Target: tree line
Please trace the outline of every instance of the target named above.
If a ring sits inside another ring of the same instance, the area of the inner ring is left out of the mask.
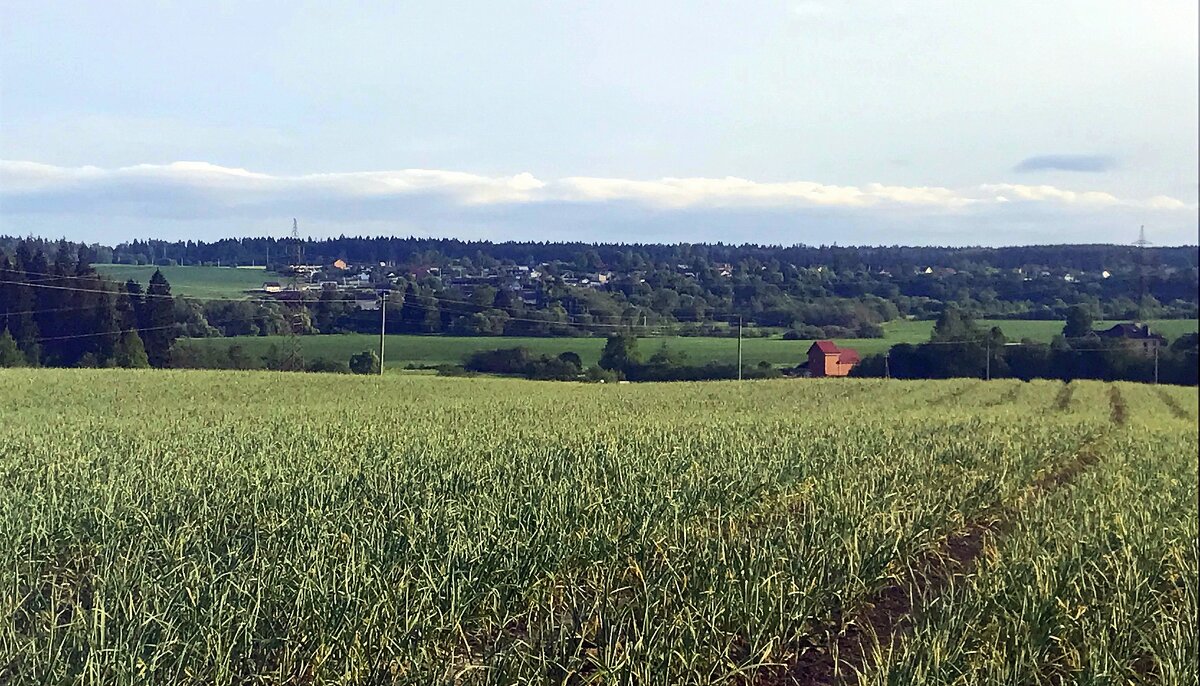
[[[280,334],[310,326],[308,309],[301,305],[239,301],[200,302],[172,294],[170,283],[160,270],[153,273],[146,288],[133,279],[122,284],[103,277],[93,267],[94,252],[87,246],[59,242],[48,255],[46,245],[33,241],[19,241],[10,254],[0,250],[0,367],[27,366],[82,367],[265,369],[334,372],[378,373],[379,361],[374,352],[365,352],[344,362],[319,358],[305,361],[298,345],[272,346],[264,356],[252,357],[235,345],[219,358],[180,341],[181,337],[248,334]]]
[[[792,339],[879,337],[884,322],[900,318],[933,319],[954,311],[970,318],[1063,318],[1080,309],[1103,318],[1196,317],[1196,248],[1157,249],[1149,259],[1121,246],[1039,246],[1023,249],[878,248],[723,246],[613,246],[574,244],[492,243],[413,239],[336,239],[306,243],[306,248],[382,256],[385,248],[426,264],[460,254],[465,263],[498,266],[503,259],[529,251],[522,260],[556,256],[573,261],[550,264],[531,293],[487,284],[466,290],[426,274],[401,277],[386,297],[387,332],[492,336],[569,336],[656,331],[684,335],[736,335],[739,317],[746,337],[781,333]],[[176,295],[160,271],[145,284],[113,282],[96,273],[94,263],[123,255],[126,248],[165,250],[180,245],[201,257],[216,245],[256,249],[255,240],[170,244],[150,241],[111,248],[67,242],[0,237],[0,329],[9,360],[14,346],[24,363],[60,366],[142,366],[184,366],[303,368],[325,364],[317,359],[299,363],[296,349],[278,359],[218,360],[174,342],[181,337],[379,332],[380,312],[361,308],[345,291],[294,292],[287,300],[187,298]],[[939,374],[938,368],[966,364],[975,351],[964,341],[963,355],[934,355],[950,341],[939,341],[940,348],[895,351],[897,374]],[[1116,263],[1108,278],[1095,274],[1076,280],[1025,277],[1042,267],[1025,265],[1020,272],[998,271],[996,266],[1034,259],[1090,266]],[[578,269],[616,269],[604,290],[571,286],[564,275],[572,265]],[[1041,349],[1027,345],[1000,353],[997,375]],[[962,268],[953,273],[927,274],[911,267],[924,258],[941,259]],[[1068,337],[1053,344],[1056,361],[1039,363],[1063,369],[1064,347],[1088,354]],[[1097,362],[1077,362],[1071,367],[1092,375]],[[647,375],[686,365],[656,365]],[[1033,370],[1036,361],[1023,360],[1016,367]],[[1156,271],[1143,270],[1139,262],[1157,263]],[[1150,296],[1134,300],[1144,283]],[[1176,364],[1168,349],[1165,367]],[[1125,368],[1144,368],[1137,359]]]
[[[120,286],[96,274],[87,251],[73,251],[64,246],[50,257],[41,249],[23,242],[17,245],[12,257],[0,251],[0,366],[112,366],[131,367],[166,366],[173,342],[179,336],[175,306],[168,281],[156,271],[145,290],[135,281]]]
[[[1198,252],[1195,246],[1141,249],[1114,245],[1080,245],[986,248],[830,246],[680,245],[461,241],[448,239],[341,237],[316,240],[245,238],[206,242],[135,241],[114,247],[86,246],[102,261],[172,264],[268,264],[283,269],[299,253],[310,263],[325,264],[339,258],[366,265],[385,264],[402,278],[396,283],[373,279],[371,287],[396,289],[396,305],[408,300],[410,317],[392,320],[395,333],[449,333],[459,335],[581,335],[612,325],[669,327],[681,335],[722,335],[739,316],[750,328],[792,330],[796,338],[877,337],[882,323],[903,317],[931,320],[950,304],[979,318],[1062,319],[1072,305],[1085,305],[1106,319],[1193,318],[1197,316]],[[487,270],[506,265],[540,266],[544,277],[522,294],[498,284],[466,287],[432,274],[431,269]],[[311,316],[302,333],[377,330],[374,318],[350,306],[310,298],[304,303]],[[214,324],[224,335],[270,333],[282,323],[264,306],[259,319],[250,325],[243,311],[228,324]],[[571,286],[571,274],[610,274],[602,290]],[[15,245],[16,239],[0,238],[0,247]]]
[[[1169,344],[1147,351],[1129,339],[1101,337],[1094,333],[1092,315],[1086,307],[1078,306],[1071,309],[1062,332],[1046,344],[1030,340],[1010,341],[999,326],[984,331],[969,314],[951,306],[939,316],[928,342],[918,344],[899,344],[891,347],[886,353],[868,356],[852,370],[851,375],[861,377],[888,377],[900,379],[931,379],[965,377],[1074,380],[1078,379],[1117,380],[1196,385],[1200,374],[1200,336],[1194,333],[1184,335]]]

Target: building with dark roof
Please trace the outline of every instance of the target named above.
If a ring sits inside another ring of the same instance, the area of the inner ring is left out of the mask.
[[[1161,335],[1152,332],[1147,324],[1129,322],[1114,325],[1108,329],[1095,332],[1101,339],[1117,339],[1123,341],[1126,347],[1135,352],[1139,352],[1147,356],[1153,356],[1159,348],[1167,346],[1167,339]]]

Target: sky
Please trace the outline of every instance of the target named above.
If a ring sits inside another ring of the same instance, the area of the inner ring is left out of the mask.
[[[793,0],[788,2],[650,0],[594,2],[166,2],[2,0],[0,4],[0,234],[30,234],[111,243],[137,238],[202,239],[246,235],[288,235],[295,216],[304,235],[417,235],[499,240],[954,245],[1133,242],[1141,225],[1158,246],[1198,243],[1198,20],[1195,0],[1010,2]]]

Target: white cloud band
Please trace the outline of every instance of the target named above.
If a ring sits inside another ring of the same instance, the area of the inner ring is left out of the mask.
[[[276,232],[297,216],[312,235],[347,233],[435,235],[496,240],[561,240],[651,242],[701,241],[793,243],[990,245],[1056,242],[1128,242],[1140,223],[1152,226],[1158,244],[1195,244],[1196,204],[1161,195],[1145,199],[1123,198],[1104,191],[1063,189],[1052,186],[999,183],[960,188],[868,184],[853,186],[800,181],[760,182],[738,178],[665,178],[654,180],[584,177],[542,180],[528,173],[499,176],[421,169],[284,176],[195,162],[113,168],[66,167],[19,161],[0,161],[0,233],[66,236],[81,240],[117,242],[140,236],[206,239]]]
[[[858,186],[843,186],[804,181],[763,183],[739,178],[666,178],[655,180],[585,177],[569,177],[545,182],[526,172],[507,176],[486,176],[462,172],[417,169],[279,176],[199,162],[177,162],[165,165],[146,164],[110,169],[91,167],[62,167],[22,161],[0,161],[0,194],[8,198],[45,194],[120,191],[123,198],[132,190],[157,187],[194,192],[218,202],[241,204],[268,201],[274,196],[301,193],[348,199],[432,195],[465,205],[553,202],[630,202],[663,209],[728,207],[761,208],[811,207],[815,208],[907,206],[929,210],[956,210],[974,206],[1021,202],[1096,208],[1120,206],[1153,209],[1186,209],[1196,207],[1171,197],[1158,196],[1145,200],[1123,199],[1106,192],[1067,190],[1045,185],[989,184],[957,189],[922,186],[891,186],[875,183]]]

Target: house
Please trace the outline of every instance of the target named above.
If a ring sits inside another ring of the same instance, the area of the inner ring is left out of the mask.
[[[1139,352],[1146,356],[1153,356],[1158,349],[1168,344],[1164,336],[1150,332],[1149,325],[1129,322],[1117,324],[1107,329],[1095,332],[1099,337],[1107,339],[1118,339],[1123,340],[1127,348],[1135,352]]]
[[[278,282],[264,282],[263,285],[262,290],[267,293],[279,293],[283,290],[283,286]]]
[[[336,259],[330,265],[332,269],[341,270],[343,271],[349,269],[349,264],[345,260],[341,259]]]
[[[861,360],[857,351],[847,348],[840,348],[831,341],[827,340],[815,341],[808,351],[807,369],[812,377],[832,377],[847,376],[855,365]]]

